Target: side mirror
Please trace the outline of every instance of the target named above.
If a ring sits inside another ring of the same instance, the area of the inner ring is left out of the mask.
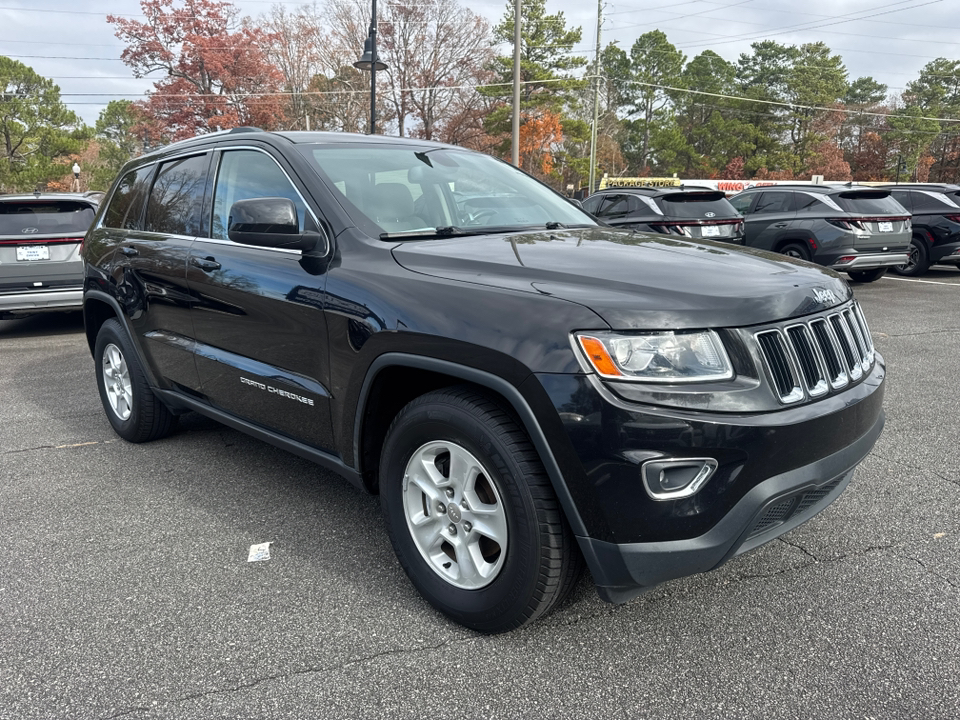
[[[314,250],[323,237],[322,233],[312,232],[300,232],[296,207],[291,199],[278,197],[263,197],[237,201],[231,206],[228,223],[228,238],[235,243],[257,246],[305,251]]]

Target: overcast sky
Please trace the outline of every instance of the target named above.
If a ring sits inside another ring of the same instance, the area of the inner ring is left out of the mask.
[[[627,51],[639,35],[658,28],[690,58],[708,48],[733,62],[752,42],[769,38],[788,45],[822,41],[843,58],[851,79],[868,74],[889,87],[891,92],[900,91],[930,61],[940,56],[960,60],[960,17],[957,0],[678,0],[609,0],[605,4],[601,46],[615,40]],[[63,0],[0,0],[0,54],[15,58],[59,84],[64,101],[91,126],[109,99],[138,99],[151,85],[151,79],[135,79],[119,58],[123,48],[105,19],[108,13],[138,16],[139,0],[109,0],[97,4]],[[547,0],[548,13],[563,11],[569,27],[582,26],[584,39],[578,48],[592,58],[596,31],[596,3],[573,0]],[[495,23],[504,15],[506,3],[487,0],[472,0],[463,4]],[[243,13],[254,17],[266,11],[276,0],[243,0],[235,3]],[[299,2],[283,0],[282,5],[297,6]]]

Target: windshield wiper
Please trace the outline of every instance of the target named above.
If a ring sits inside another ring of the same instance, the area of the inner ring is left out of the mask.
[[[593,225],[585,224],[566,224],[556,221],[550,221],[545,224],[545,228],[548,230],[582,228],[594,227]]]
[[[445,227],[427,228],[405,231],[380,233],[380,240],[449,237],[474,234],[476,233],[466,231],[461,228],[454,226],[443,226]]]

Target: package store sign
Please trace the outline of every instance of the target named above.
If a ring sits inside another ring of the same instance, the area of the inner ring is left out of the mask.
[[[598,189],[602,189],[616,187],[674,187],[682,185],[680,179],[673,177],[664,177],[660,178],[652,177],[609,177],[605,175],[601,180]]]

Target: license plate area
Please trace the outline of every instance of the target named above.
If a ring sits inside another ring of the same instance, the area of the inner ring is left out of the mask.
[[[50,259],[49,247],[45,245],[30,245],[26,246],[16,246],[16,257],[17,261],[41,261]]]
[[[893,225],[892,221],[882,221],[878,223],[878,228],[879,232],[893,232]]]
[[[703,225],[702,228],[702,237],[721,237],[721,230],[719,226],[713,225]]]

